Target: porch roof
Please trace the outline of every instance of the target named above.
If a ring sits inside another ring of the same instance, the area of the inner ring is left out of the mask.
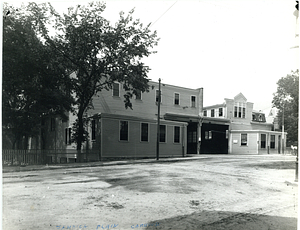
[[[157,123],[157,119],[146,118],[134,116],[118,114],[102,113],[98,113],[91,116],[88,118],[106,118],[110,119],[127,120],[143,122],[153,123]],[[183,121],[179,120],[166,120],[162,119],[160,120],[161,124],[173,124],[177,125],[179,124],[183,125],[187,125],[187,123]]]
[[[164,118],[164,119],[169,120],[185,122],[199,122],[200,120],[200,116],[194,115],[183,114],[171,113],[165,113]]]
[[[204,123],[224,124],[229,124],[230,122],[230,120],[229,119],[219,118],[206,117],[202,117],[195,115],[182,114],[172,113],[167,113],[163,116],[167,120],[179,121],[188,122],[198,122],[202,121]]]
[[[283,133],[279,131],[263,130],[232,130],[229,132],[234,133],[262,133],[277,134],[281,134]],[[284,132],[285,135],[287,135],[287,132]]]
[[[203,117],[203,123],[210,123],[221,124],[225,124],[229,125],[230,123],[230,119],[221,118],[211,117]]]

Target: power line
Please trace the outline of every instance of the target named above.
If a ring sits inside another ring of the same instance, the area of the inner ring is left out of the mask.
[[[157,20],[153,23],[151,23],[150,27],[153,25],[161,18],[175,5],[178,1],[178,0],[170,6]]]

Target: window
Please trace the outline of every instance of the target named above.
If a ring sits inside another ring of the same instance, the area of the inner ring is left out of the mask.
[[[196,107],[196,96],[191,96],[191,107]]]
[[[174,126],[174,143],[180,143],[180,127],[178,126]]]
[[[119,87],[119,83],[113,83],[113,96],[119,97],[120,96],[120,92],[118,91],[120,91]]]
[[[66,145],[70,145],[71,143],[71,128],[66,128],[65,131],[65,143]]]
[[[211,139],[212,139],[212,131],[205,131],[205,138],[206,140]]]
[[[219,108],[219,117],[222,117],[223,115],[223,108]]]
[[[159,100],[159,90],[156,90],[156,102],[158,102]],[[161,99],[161,94],[160,96],[160,104],[162,100]]]
[[[93,141],[94,140],[96,139],[96,120],[93,119],[91,123],[92,133],[91,137]]]
[[[179,95],[180,94],[176,93],[174,95],[174,103],[175,105],[179,105]]]
[[[136,90],[136,98],[137,100],[141,100],[142,99],[142,95],[141,90]]]
[[[55,126],[56,126],[55,122],[55,118],[51,118],[51,125],[50,123],[51,128],[50,126],[51,131],[55,131]]]
[[[241,119],[242,115],[242,108],[240,107],[238,107],[238,117],[240,117]]]
[[[166,126],[164,125],[160,125],[160,142],[166,142]]]
[[[266,134],[261,134],[261,148],[266,148]]]
[[[275,148],[275,135],[271,135],[270,140],[270,148],[273,149]]]
[[[196,143],[197,141],[197,131],[190,131],[192,132],[188,132],[188,143]]]
[[[205,139],[207,140],[209,136],[208,133],[208,131],[205,131]]]
[[[211,117],[214,117],[215,115],[215,113],[213,112],[215,112],[213,108],[211,111]]]
[[[141,123],[141,141],[149,142],[148,141],[148,123]]]
[[[128,141],[128,121],[120,121],[120,140]]]
[[[247,144],[247,134],[241,134],[241,144],[242,146],[246,146]]]
[[[234,106],[234,117],[238,117],[237,114],[237,106]]]
[[[246,110],[246,103],[239,102],[235,102],[234,107],[234,117],[243,118],[245,118]]]
[[[204,110],[203,112],[203,116],[207,117],[207,110]]]

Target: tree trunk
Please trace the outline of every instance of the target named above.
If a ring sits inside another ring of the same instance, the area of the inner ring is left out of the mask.
[[[82,144],[84,140],[84,132],[83,115],[83,111],[85,110],[79,109],[78,116],[77,114],[78,120],[78,130],[77,147],[77,152],[78,160],[79,162],[83,162],[83,158],[81,150],[82,148]]]

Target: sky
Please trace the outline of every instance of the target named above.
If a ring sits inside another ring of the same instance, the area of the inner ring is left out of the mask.
[[[151,55],[142,61],[152,69],[147,76],[152,80],[157,82],[160,77],[163,83],[194,89],[204,87],[204,106],[224,103],[224,98],[232,98],[241,92],[247,98],[248,102],[253,102],[255,110],[267,111],[271,108],[273,95],[277,89],[277,81],[299,67],[299,61],[296,56],[300,49],[290,49],[295,45],[296,18],[293,14],[295,10],[295,0],[190,0],[186,1],[158,0],[147,1],[143,0],[108,0],[103,16],[114,24],[118,18],[120,11],[128,12],[135,7],[134,18],[138,18],[145,24],[152,23],[150,29],[157,32],[160,41],[154,49],[157,53]],[[85,1],[51,1],[51,3],[58,12],[67,12],[68,7],[88,3]]]

